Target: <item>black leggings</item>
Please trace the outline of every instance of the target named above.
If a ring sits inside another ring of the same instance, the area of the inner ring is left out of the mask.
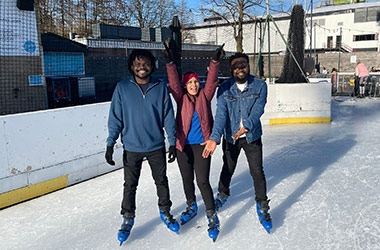
[[[186,144],[183,152],[177,150],[177,160],[182,178],[184,191],[187,202],[187,204],[191,203],[192,201],[196,201],[195,192],[194,177],[194,173],[195,173],[197,184],[203,199],[207,211],[208,210],[215,210],[213,192],[209,180],[211,159],[211,155],[206,159],[202,157],[204,146],[196,144]]]

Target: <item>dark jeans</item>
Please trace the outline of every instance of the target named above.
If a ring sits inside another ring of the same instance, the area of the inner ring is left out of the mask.
[[[166,155],[165,148],[164,148],[151,152],[142,153],[134,152],[130,152],[124,151],[123,157],[124,169],[124,187],[123,198],[121,208],[121,214],[128,213],[135,213],[136,207],[136,191],[141,171],[142,163],[145,156],[151,168],[152,176],[155,182],[158,198],[158,205],[160,210],[169,211],[171,207],[172,203],[170,199],[168,180],[166,173],[167,168],[166,161]]]
[[[195,194],[194,173],[195,173],[197,184],[203,199],[207,211],[208,210],[215,210],[214,203],[213,192],[209,181],[211,158],[211,156],[206,159],[202,157],[204,146],[199,145],[195,144],[187,144],[182,152],[177,149],[177,160],[182,178],[183,186],[186,199],[188,204],[196,200]]]
[[[354,96],[358,96],[359,94],[359,86],[360,78],[357,76],[355,76],[354,85]]]
[[[243,149],[247,158],[251,176],[252,176],[255,190],[255,198],[256,202],[260,202],[268,199],[267,197],[266,180],[263,168],[263,161],[262,142],[260,138],[253,142],[249,144],[247,143],[246,138],[240,138],[234,144],[227,142],[224,138],[222,143],[223,155],[223,165],[219,180],[218,191],[225,194],[230,195],[230,186],[231,180],[236,168],[237,164],[238,157],[242,149]]]

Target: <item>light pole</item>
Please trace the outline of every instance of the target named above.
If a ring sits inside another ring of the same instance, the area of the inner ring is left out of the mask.
[[[312,20],[313,12],[313,0],[311,0],[310,15],[310,58],[312,58],[312,36],[313,30],[312,32],[313,24]]]
[[[339,53],[338,66],[338,72],[340,72],[341,56],[341,51],[342,35],[342,27],[340,27],[340,39],[338,49],[339,49]]]
[[[268,30],[268,76],[270,80],[271,77],[271,63],[270,56],[271,58],[270,41],[270,34],[269,17],[270,13],[269,12],[269,0],[266,0],[266,7],[267,17],[266,17],[268,28],[267,26]]]
[[[316,49],[316,34],[317,34],[316,30],[316,26],[317,26],[315,22],[314,24],[314,54],[317,54]]]

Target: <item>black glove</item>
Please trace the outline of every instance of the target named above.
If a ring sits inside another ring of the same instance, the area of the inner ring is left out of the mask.
[[[225,44],[222,45],[218,48],[216,50],[212,56],[212,59],[215,61],[219,61],[221,57],[223,57],[225,54],[225,52],[223,48]]]
[[[115,162],[113,160],[113,151],[114,153],[113,147],[107,146],[106,150],[105,157],[107,163],[113,166],[115,165]]]
[[[174,62],[174,52],[172,47],[171,49],[171,44],[167,41],[165,41],[163,42],[165,49],[163,52],[163,55],[167,64],[168,63]],[[167,44],[169,43],[169,45]]]
[[[174,146],[170,146],[169,148],[168,159],[168,163],[170,163],[174,162],[174,161],[176,157],[176,147]]]

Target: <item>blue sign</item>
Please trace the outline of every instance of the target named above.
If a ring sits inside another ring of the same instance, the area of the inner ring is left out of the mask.
[[[34,53],[36,50],[36,45],[33,41],[29,40],[25,42],[23,46],[25,51],[29,53]]]
[[[43,85],[43,83],[42,76],[40,75],[29,75],[29,85],[32,86],[38,86]]]

